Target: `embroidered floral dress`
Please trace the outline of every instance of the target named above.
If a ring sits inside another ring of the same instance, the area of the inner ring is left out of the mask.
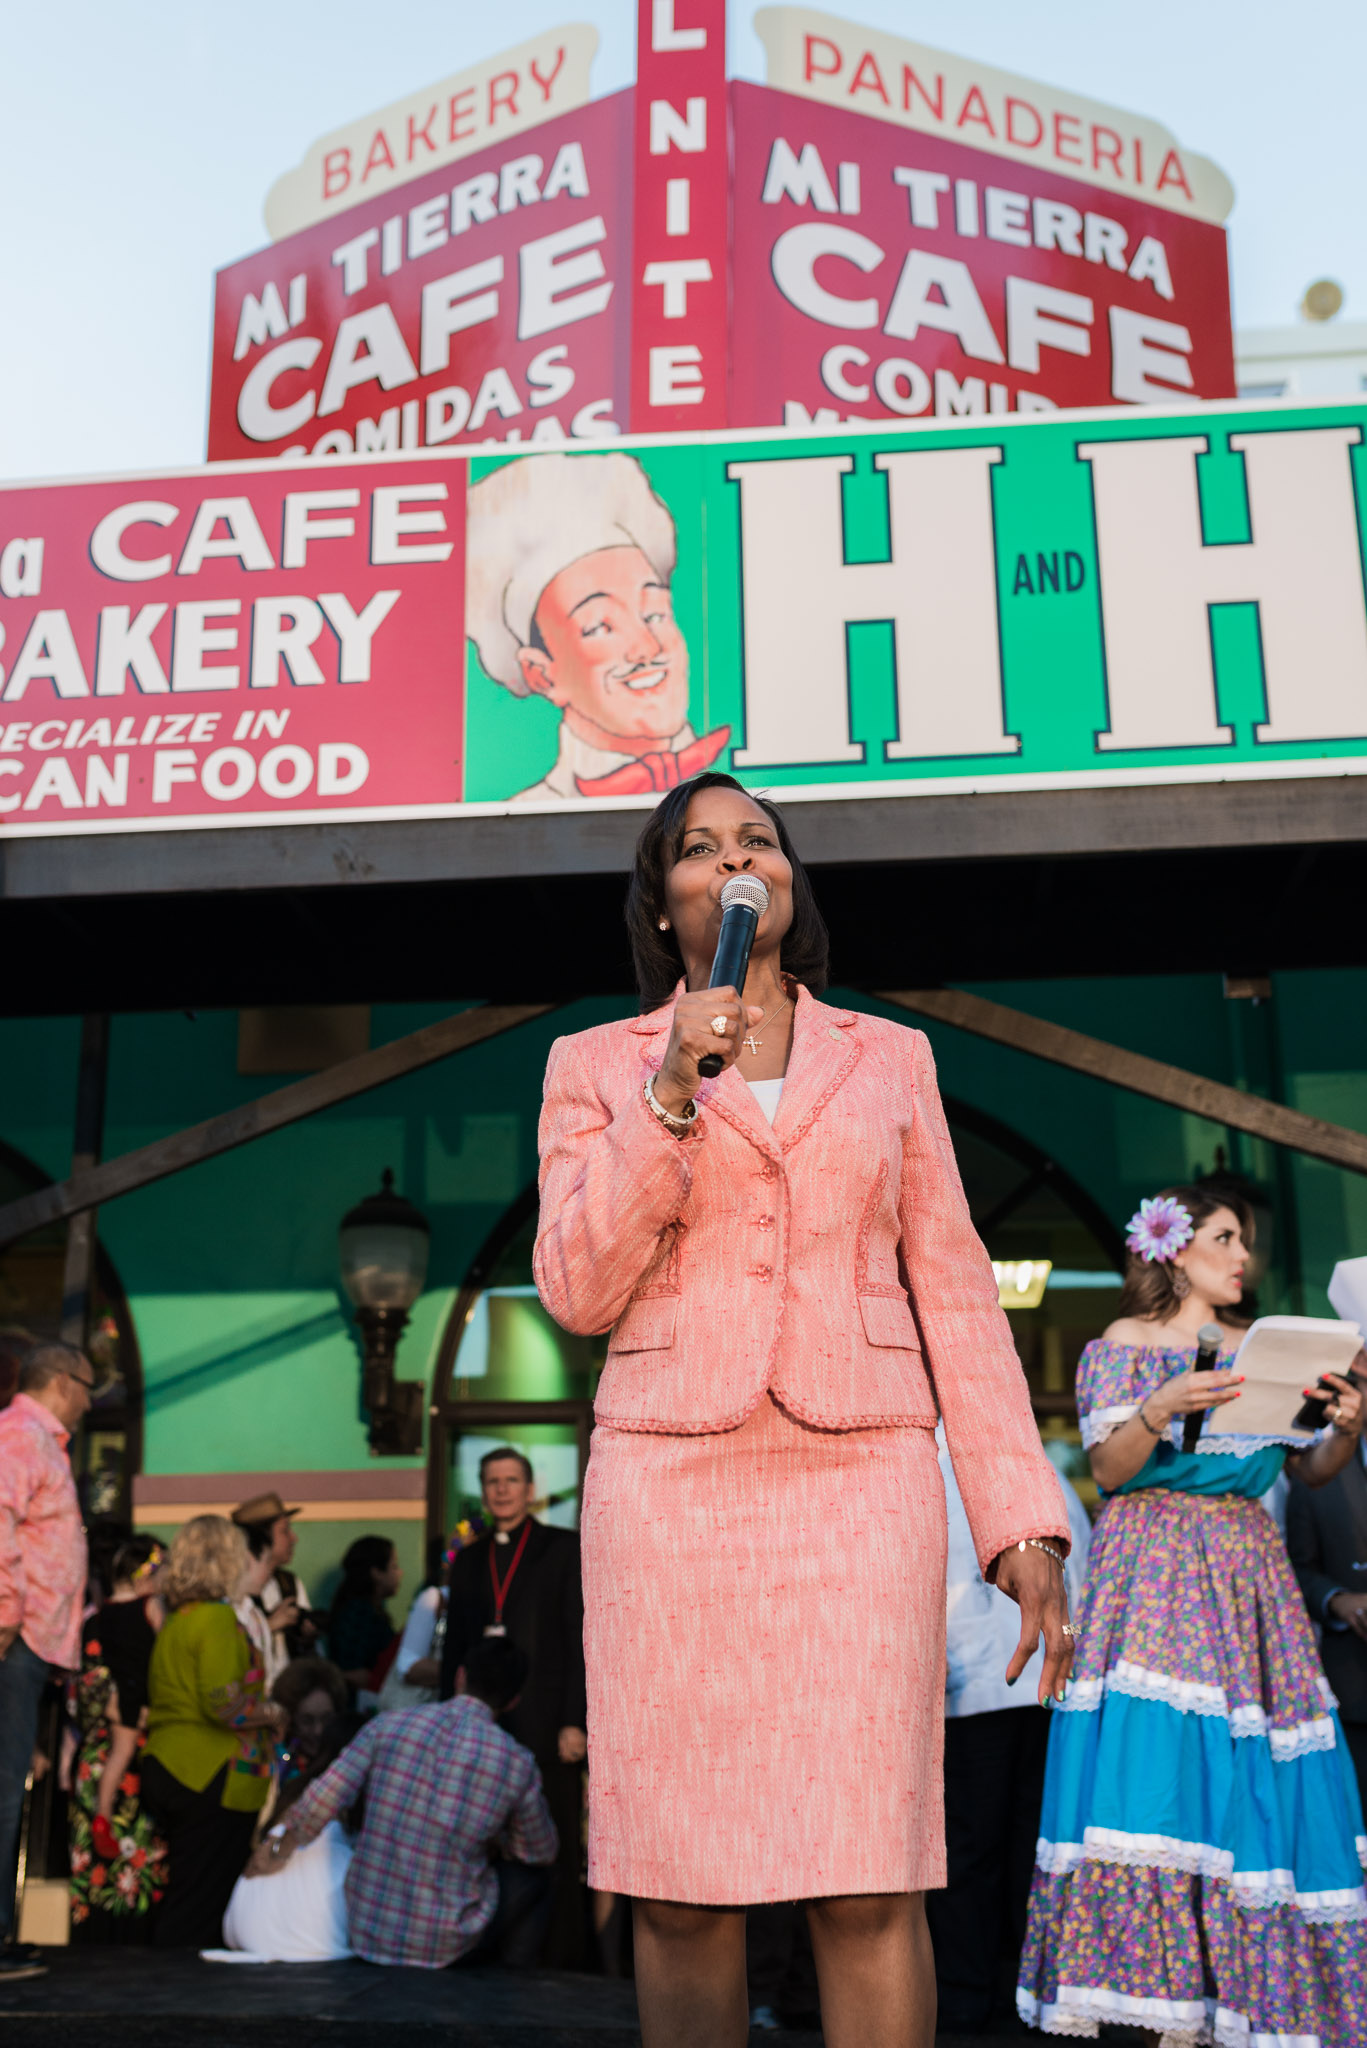
[[[110,1751],[112,1707],[116,1705],[120,1724],[137,1728],[146,1703],[148,1663],[156,1636],[141,1600],[108,1604],[85,1622],[82,1634],[82,1661],[76,1688],[76,1711],[80,1736],[68,1809],[73,1937],[77,1941],[140,1941],[148,1938],[150,1909],[159,1901],[166,1882],[166,1848],[140,1803],[139,1758],[135,1758],[121,1780],[111,1818],[112,1833],[119,1843],[119,1856],[105,1861],[95,1850],[92,1833],[100,1782]]]
[[[1361,2048],[1367,2041],[1367,1850],[1357,1786],[1300,1594],[1276,1527],[1259,1502],[1282,1468],[1289,1440],[1205,1434],[1197,1453],[1183,1453],[1179,1417],[1138,1474],[1107,1500],[1095,1530],[1072,1683],[1052,1727],[1040,1836],[1018,1992],[1021,2017],[1047,2032],[1096,2039],[1101,2022],[1125,2022],[1160,2032],[1167,2048]],[[1084,1444],[1096,1445],[1135,1413],[1141,1400],[1193,1364],[1194,1349],[1093,1342],[1084,1351],[1077,1381]]]

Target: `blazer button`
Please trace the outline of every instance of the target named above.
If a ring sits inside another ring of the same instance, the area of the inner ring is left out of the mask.
[[[775,1226],[775,1219],[771,1216],[762,1216],[756,1219],[756,1227],[762,1230],[772,1230]]]
[[[760,1265],[748,1268],[749,1276],[764,1281],[770,1281],[772,1277],[772,1268],[766,1265]]]

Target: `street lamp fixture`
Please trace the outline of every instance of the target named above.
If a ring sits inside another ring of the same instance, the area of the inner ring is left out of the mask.
[[[394,1378],[398,1343],[425,1283],[430,1247],[430,1226],[425,1216],[408,1200],[395,1192],[393,1171],[384,1170],[381,1191],[366,1198],[344,1216],[338,1237],[343,1287],[354,1306],[363,1348],[363,1401],[368,1414],[371,1450],[392,1455],[416,1452],[421,1442],[423,1387],[421,1381],[399,1382]]]

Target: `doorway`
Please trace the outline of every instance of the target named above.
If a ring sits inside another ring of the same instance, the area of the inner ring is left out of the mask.
[[[506,1444],[524,1453],[533,1467],[533,1513],[546,1524],[577,1529],[592,1426],[592,1400],[606,1355],[607,1337],[582,1337],[562,1330],[540,1305],[530,1264],[538,1214],[537,1191],[533,1183],[512,1204],[475,1258],[448,1321],[437,1365],[431,1403],[427,1500],[429,1537],[443,1535],[480,1508],[478,1461],[488,1451]]]

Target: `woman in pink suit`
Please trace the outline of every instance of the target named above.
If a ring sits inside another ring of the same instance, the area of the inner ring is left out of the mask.
[[[635,1899],[635,1961],[644,2048],[726,2048],[747,2038],[744,1906],[768,1900],[808,1900],[827,2048],[923,2048],[934,2039],[934,1975],[921,1895],[945,1881],[941,1762],[947,1517],[933,1429],[941,1412],[983,1571],[1021,1604],[1022,1634],[1007,1677],[1022,1670],[1043,1630],[1048,1645],[1040,1696],[1062,1697],[1071,1651],[1062,1569],[1068,1518],[1040,1441],[988,1260],[969,1220],[924,1036],[900,1025],[824,1004],[826,932],[778,811],[724,774],[703,774],[668,794],[638,844],[627,914],[646,1014],[558,1041],[546,1077],[536,1281],[547,1308],[569,1330],[613,1333],[599,1391],[583,1518],[591,1787],[589,1884]],[[743,991],[707,989],[725,882],[734,875],[759,876],[769,891]],[[719,1051],[724,1071],[700,1081],[699,1059]]]

